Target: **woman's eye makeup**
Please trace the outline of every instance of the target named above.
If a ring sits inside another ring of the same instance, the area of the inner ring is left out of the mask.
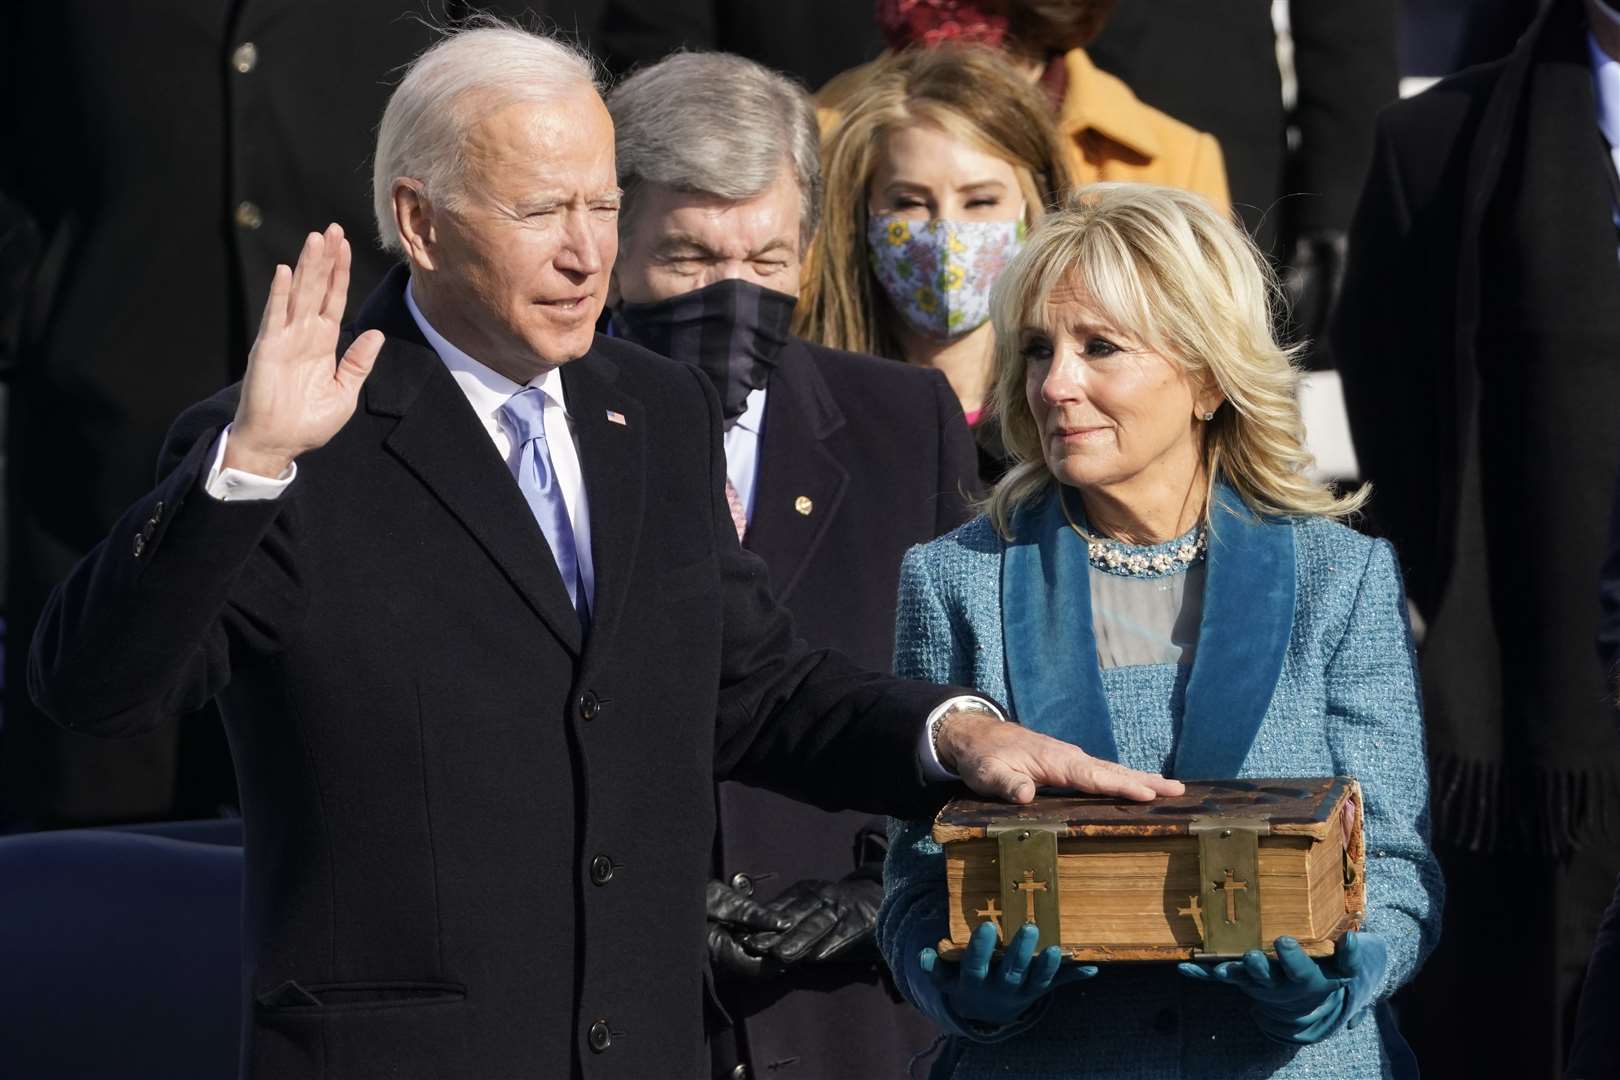
[[[1089,358],[1103,358],[1111,356],[1123,351],[1120,347],[1107,339],[1097,336],[1091,336],[1085,341],[1084,354]]]
[[[1035,363],[1044,362],[1050,359],[1052,354],[1052,348],[1050,340],[1042,336],[1033,336],[1025,339],[1020,348],[1020,356],[1028,362]]]

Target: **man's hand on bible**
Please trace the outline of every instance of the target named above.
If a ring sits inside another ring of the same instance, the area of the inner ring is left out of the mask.
[[[299,455],[325,445],[353,415],[359,391],[385,341],[380,331],[370,330],[356,338],[339,361],[336,354],[350,278],[351,250],[341,228],[335,222],[322,234],[309,234],[293,270],[277,265],[258,334],[250,352],[238,406],[225,451],[224,466],[267,477],[280,477]]]
[[[942,766],[953,771],[976,793],[1014,803],[1031,802],[1040,786],[1145,801],[1158,797],[1180,795],[1186,790],[1181,782],[1096,758],[1073,745],[1003,720],[980,709],[968,708],[951,711],[940,720],[934,744]]]

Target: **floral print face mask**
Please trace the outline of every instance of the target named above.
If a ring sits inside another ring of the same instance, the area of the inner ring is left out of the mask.
[[[892,213],[870,216],[867,233],[869,257],[874,273],[897,310],[916,331],[936,339],[952,339],[980,327],[988,320],[990,292],[994,282],[1023,244],[1026,229],[1022,218],[1007,221],[973,222],[941,219],[927,222],[913,221]]]

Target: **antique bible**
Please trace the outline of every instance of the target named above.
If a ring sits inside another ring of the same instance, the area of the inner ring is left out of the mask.
[[[993,922],[1003,945],[1026,921],[1040,929],[1039,948],[1060,944],[1069,959],[1084,961],[1163,961],[1237,956],[1254,947],[1270,951],[1277,936],[1292,936],[1313,956],[1329,955],[1344,932],[1358,928],[1365,908],[1362,797],[1356,780],[1341,777],[1187,782],[1185,795],[1140,803],[1089,796],[1040,796],[1026,806],[962,798],[945,805],[934,820],[933,835],[945,851],[950,936],[939,945],[944,957],[959,957],[976,925]]]

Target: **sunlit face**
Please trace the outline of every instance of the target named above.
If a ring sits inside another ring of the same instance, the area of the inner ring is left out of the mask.
[[[879,148],[868,192],[868,209],[871,214],[896,214],[908,220],[1007,221],[1024,217],[1026,207],[1015,167],[1006,160],[984,152],[930,124],[913,124],[889,131]]]
[[[513,104],[484,117],[468,135],[464,199],[456,208],[430,207],[421,243],[408,240],[419,299],[431,298],[429,316],[438,331],[474,357],[519,382],[526,382],[548,368],[579,357],[591,348],[595,324],[604,303],[617,247],[618,190],[615,176],[613,127],[608,112],[594,91],[582,87],[557,101]]]
[[[802,197],[792,170],[786,166],[769,189],[751,199],[734,201],[678,191],[650,182],[639,188],[614,275],[618,299],[626,303],[645,303],[671,298],[726,280],[737,279],[792,296],[799,294]]]
[[[1080,489],[1121,489],[1146,481],[1185,490],[1197,477],[1201,451],[1199,414],[1220,401],[1207,393],[1201,407],[1198,388],[1180,365],[1147,345],[1127,329],[1110,323],[1080,287],[1070,285],[1053,290],[1042,325],[1023,328],[1019,343],[1026,365],[1026,397],[1041,438],[1043,454],[1050,471],[1062,482]]]

